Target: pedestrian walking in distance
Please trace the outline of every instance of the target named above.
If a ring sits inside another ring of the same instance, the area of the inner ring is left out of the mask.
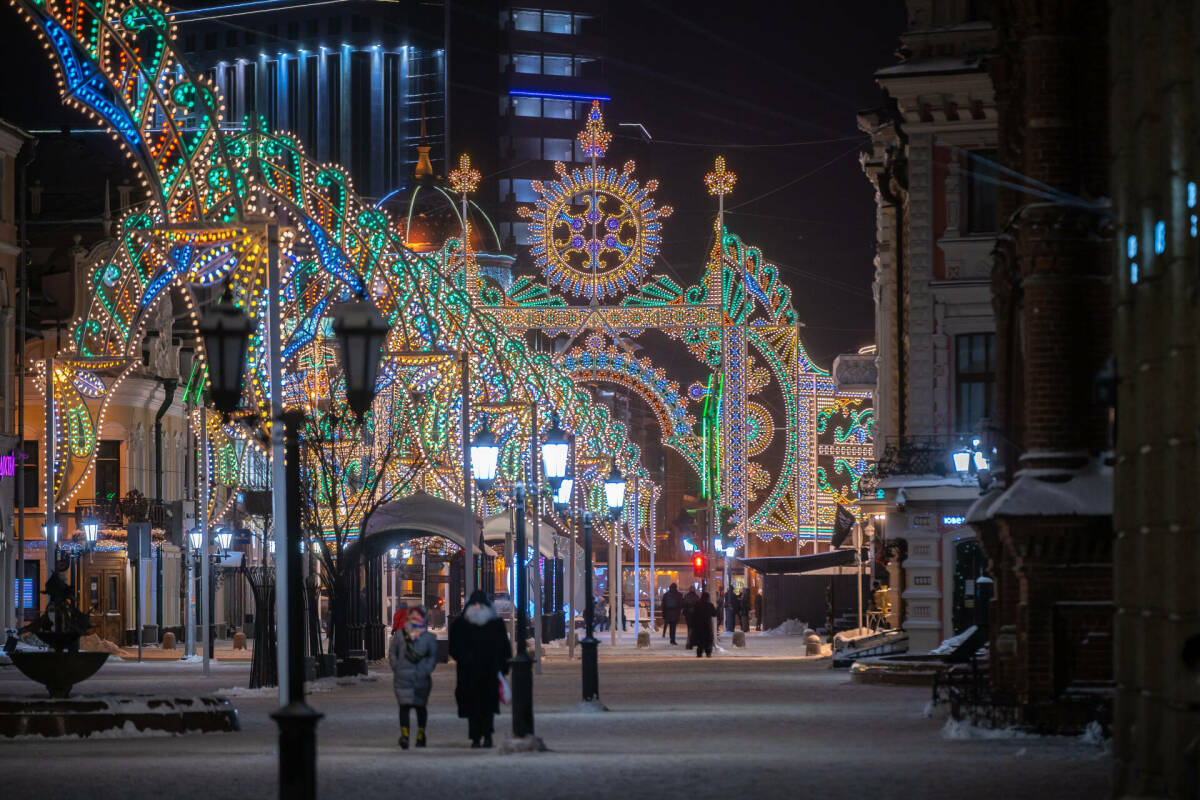
[[[724,603],[724,612],[725,628],[727,632],[732,632],[736,627],[739,616],[739,600],[734,587],[731,584],[723,595]]]
[[[669,628],[670,645],[676,645],[676,632],[682,609],[683,597],[678,590],[676,583],[672,583],[667,591],[663,596],[661,604],[662,618],[664,623],[663,628],[663,638],[667,636]]]
[[[389,663],[393,672],[393,688],[399,706],[400,732],[399,745],[408,750],[410,734],[410,710],[416,708],[417,728],[416,747],[426,747],[427,703],[432,685],[432,676],[437,660],[437,638],[427,630],[425,607],[418,606],[406,610],[402,624],[394,628],[388,652]],[[401,612],[397,610],[394,622],[400,622]]]
[[[762,631],[763,627],[763,596],[761,592],[756,592],[754,596],[754,605],[756,621],[756,630]]]
[[[714,633],[712,620],[717,617],[717,609],[710,601],[708,593],[704,592],[700,596],[698,603],[694,606],[689,623],[689,634],[696,648],[697,657],[705,656],[711,657],[714,644]]]
[[[683,617],[688,627],[688,634],[685,647],[689,650],[695,646],[694,639],[694,633],[693,612],[696,606],[699,602],[699,596],[693,586],[684,597],[682,603]]]
[[[471,596],[462,614],[451,623],[449,634],[449,654],[456,661],[457,673],[456,698],[459,717],[468,719],[471,748],[493,747],[494,715],[499,713],[499,676],[508,673],[512,651],[506,628],[482,590],[476,590]]]

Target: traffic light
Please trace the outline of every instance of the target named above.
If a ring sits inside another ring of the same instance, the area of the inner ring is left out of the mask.
[[[702,574],[705,572],[706,562],[706,556],[702,553],[698,553],[693,556],[692,562],[695,574]]]

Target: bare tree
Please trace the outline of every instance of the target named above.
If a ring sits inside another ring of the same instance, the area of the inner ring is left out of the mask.
[[[359,568],[361,549],[349,547],[366,529],[372,515],[382,506],[411,493],[425,463],[420,455],[405,445],[408,440],[396,428],[403,425],[394,418],[384,420],[368,413],[361,422],[346,412],[313,411],[299,428],[301,513],[300,523],[308,551],[314,551],[320,563],[320,581],[329,599],[331,614],[329,645],[331,652],[346,618],[346,604],[357,602],[357,597],[345,597],[351,571]]]

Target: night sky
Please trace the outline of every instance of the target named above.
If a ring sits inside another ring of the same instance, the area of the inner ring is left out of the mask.
[[[867,139],[856,127],[855,111],[880,105],[883,98],[871,75],[877,68],[892,64],[905,18],[903,2],[795,3],[785,17],[766,13],[786,7],[784,3],[685,3],[662,0],[611,0],[608,72],[614,98],[606,115],[619,134],[630,135],[617,122],[642,122],[656,141],[648,146],[630,138],[618,138],[613,155],[637,158],[640,175],[660,177],[659,201],[675,207],[675,215],[664,222],[666,273],[695,279],[710,246],[716,199],[708,196],[702,181],[719,152],[740,178],[733,194],[727,198],[727,226],[749,244],[758,245],[791,286],[799,318],[807,325],[802,337],[817,363],[828,368],[834,356],[873,342],[872,263],[874,252],[873,193],[856,159]],[[798,142],[822,142],[792,146],[760,147]],[[671,142],[711,144],[725,147],[691,146]]]
[[[875,69],[892,63],[904,21],[902,0],[831,3],[723,3],[658,0],[611,0],[607,29],[609,38],[607,75],[613,99],[605,114],[617,137],[609,160],[637,159],[639,176],[660,178],[659,202],[674,206],[676,214],[665,222],[662,271],[683,283],[697,278],[710,245],[715,199],[708,196],[701,181],[719,152],[741,179],[728,201],[727,226],[778,266],[792,288],[807,347],[818,364],[828,367],[835,355],[873,342],[873,310],[870,291],[874,247],[873,194],[858,165],[857,154],[867,142],[855,125],[855,111],[880,105],[883,96],[871,77]],[[80,126],[80,116],[56,103],[51,67],[39,44],[10,7],[0,8],[0,39],[8,66],[0,90],[0,116],[25,127]],[[649,146],[618,122],[641,122],[655,139]]]

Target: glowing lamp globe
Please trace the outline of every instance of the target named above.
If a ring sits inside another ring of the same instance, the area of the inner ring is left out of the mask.
[[[544,470],[546,478],[551,487],[557,490],[563,481],[567,473],[570,446],[566,435],[556,422],[548,432],[542,447],[542,457]]]
[[[624,478],[614,465],[604,484],[605,493],[610,513],[615,518],[623,507],[626,484]]]
[[[193,529],[188,535],[189,544],[191,549],[195,551],[202,549],[204,541],[202,532],[197,529]]]
[[[81,526],[86,543],[90,546],[94,545],[98,541],[99,521],[92,517],[84,519]]]
[[[971,461],[971,452],[967,450],[952,453],[953,464],[955,471],[961,474],[965,473],[969,470]]]
[[[485,429],[476,439],[470,448],[471,467],[477,484],[482,490],[491,486],[496,477],[499,453],[500,447],[491,431]]]
[[[224,529],[217,533],[217,541],[222,550],[228,551],[232,543],[233,534],[231,530],[227,529]]]
[[[227,297],[203,315],[199,325],[199,331],[204,344],[205,355],[208,363],[211,401],[216,409],[227,414],[236,410],[242,396],[243,384],[242,376],[252,324],[246,313]]]
[[[573,487],[573,478],[565,478],[560,481],[554,497],[554,503],[557,509],[561,512],[566,510],[570,503]]]
[[[388,326],[374,306],[366,302],[360,302],[340,304],[333,311],[333,330],[339,346],[346,390],[347,402],[352,412],[360,418],[370,407],[375,394],[382,345],[388,332]]]

